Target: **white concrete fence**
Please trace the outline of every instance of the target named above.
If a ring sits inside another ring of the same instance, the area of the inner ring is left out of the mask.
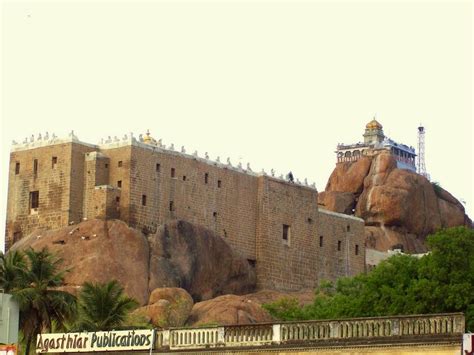
[[[180,328],[156,331],[155,349],[185,350],[230,347],[254,347],[285,344],[311,343],[332,340],[369,339],[385,339],[405,337],[424,337],[463,334],[465,327],[465,319],[463,313],[453,313],[451,314],[442,314],[348,319],[344,320],[331,320],[292,322],[273,324],[263,324],[241,325],[194,328]]]

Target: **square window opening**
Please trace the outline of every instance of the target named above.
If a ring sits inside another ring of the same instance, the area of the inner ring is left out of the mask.
[[[156,165],[156,172],[160,172],[161,170],[161,166],[158,162]]]
[[[350,225],[347,225],[347,229],[346,227],[347,232],[350,232]]]
[[[117,182],[117,186],[118,188],[122,188],[122,181],[120,180],[118,181]]]
[[[205,173],[204,180],[205,184],[208,184],[209,176],[209,174],[207,173]]]
[[[145,206],[146,206],[147,200],[147,196],[146,195],[142,195],[142,205]]]
[[[355,246],[355,255],[359,255],[359,246],[357,243]]]
[[[37,175],[38,173],[38,159],[34,159],[33,166],[33,171],[34,175]]]
[[[58,161],[58,158],[55,156],[53,156],[52,159],[52,169],[55,169],[57,165]]]
[[[15,173],[17,176],[20,172],[20,163],[18,162],[16,162],[15,167]]]
[[[338,241],[337,248],[338,251],[341,251],[342,243],[341,241]]]
[[[118,167],[122,167],[123,165],[123,161],[118,161]]]
[[[324,242],[324,238],[325,237],[321,236],[319,238],[319,246],[322,247],[323,247]]]
[[[169,205],[169,209],[170,211],[174,211],[174,202],[172,201],[170,201]]]
[[[218,188],[221,188],[222,186],[222,181],[220,180],[218,180],[217,185]]]
[[[182,178],[183,181],[186,181],[186,177],[185,174]]]
[[[175,176],[175,168],[171,168],[171,177],[174,178]]]

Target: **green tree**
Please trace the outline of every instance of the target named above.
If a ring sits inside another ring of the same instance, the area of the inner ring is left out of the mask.
[[[137,301],[125,295],[123,289],[117,281],[115,280],[106,283],[84,283],[78,298],[78,321],[74,327],[78,330],[97,331],[103,331],[117,329],[125,326],[130,312],[138,306]]]
[[[32,342],[41,331],[51,331],[53,324],[61,327],[74,312],[75,308],[75,297],[68,293],[55,289],[63,284],[65,270],[60,272],[61,259],[51,254],[45,249],[38,251],[29,249],[24,252],[12,252],[2,257],[1,276],[2,287],[13,295],[14,299],[18,302],[20,310],[20,329],[23,335],[26,346],[25,353],[29,354]]]
[[[335,285],[325,285],[317,289],[313,304],[301,308],[295,301],[285,300],[263,306],[275,317],[285,320],[308,319],[323,319],[345,317],[354,317],[453,312],[465,312],[467,329],[474,330],[474,230],[462,227],[441,230],[427,239],[431,253],[419,259],[408,255],[396,255],[384,261],[369,273],[349,278],[340,278]]]

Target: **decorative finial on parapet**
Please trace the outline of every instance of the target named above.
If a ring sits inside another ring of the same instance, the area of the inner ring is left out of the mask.
[[[57,137],[55,133],[53,133],[52,136],[52,140],[55,140]]]
[[[28,143],[28,139],[26,136],[23,142],[23,144],[24,144]]]
[[[122,138],[123,142],[124,141],[128,140],[128,137],[126,133]]]
[[[49,140],[49,134],[47,131],[44,136],[44,140],[47,141]]]
[[[208,160],[209,160],[209,157],[208,152],[205,152],[205,159]]]
[[[194,157],[198,157],[198,152],[196,149],[193,154]]]
[[[242,164],[240,161],[238,164],[238,168],[241,169],[242,169]]]
[[[172,142],[169,148],[169,150],[175,151],[174,150],[174,145]]]
[[[216,161],[216,162],[220,163],[220,156],[217,156]]]
[[[69,132],[69,137],[71,137],[71,139],[76,140],[74,139],[78,139],[76,135],[74,134],[74,130],[71,130],[70,134]]]
[[[42,140],[42,136],[41,133],[39,133],[37,139],[38,140]]]
[[[316,188],[316,186],[314,182],[311,184],[311,187]]]
[[[142,134],[139,134],[139,141],[142,142],[144,141],[143,136]]]
[[[184,146],[185,145],[181,146],[181,153],[186,153],[186,151]]]
[[[232,164],[230,160],[230,157],[228,157],[227,160],[227,165],[232,166]]]
[[[282,174],[280,174],[279,178],[283,180],[284,178],[283,172]]]
[[[297,184],[301,184],[300,180],[297,178],[296,177],[296,182]]]
[[[18,143],[14,140],[12,140],[12,145],[17,145]]]
[[[30,140],[30,142],[34,142],[34,135],[31,135]]]
[[[111,136],[108,136],[105,142],[106,143],[111,143],[112,141]]]
[[[271,176],[274,177],[275,175],[275,171],[272,167],[271,172]]]
[[[247,163],[247,169],[248,171],[252,171],[251,166],[250,168],[250,163]]]
[[[262,167],[261,173],[262,175],[267,176],[267,174],[263,168]]]
[[[306,177],[304,180],[304,183],[307,187],[308,185],[308,181]]]
[[[104,144],[104,139],[102,138],[101,137],[100,144]]]
[[[116,136],[114,136],[114,140],[115,142],[119,142],[119,138]]]

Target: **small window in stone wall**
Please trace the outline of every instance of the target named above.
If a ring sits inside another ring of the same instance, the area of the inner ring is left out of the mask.
[[[282,239],[285,244],[289,244],[290,240],[290,226],[285,224],[283,224],[283,228]]]
[[[174,211],[174,202],[172,201],[170,201],[169,205],[169,209],[170,211]]]
[[[146,206],[147,200],[147,196],[146,195],[142,195],[142,205],[145,206]]]
[[[21,239],[21,237],[22,233],[18,231],[16,232],[14,232],[13,235],[13,243],[15,243]]]
[[[107,169],[109,165],[108,163],[105,163],[105,168]]]
[[[337,248],[338,251],[341,251],[342,243],[341,241],[338,241]]]
[[[359,255],[359,245],[356,244],[355,247],[355,255]]]
[[[155,167],[156,171],[156,172],[160,172],[161,168],[161,166],[158,162],[156,165],[156,169]]]
[[[122,188],[122,181],[120,180],[118,181],[117,182],[117,186],[118,188]]]
[[[186,177],[185,174],[182,178],[183,181],[186,181]]]
[[[209,176],[209,174],[207,173],[205,173],[204,180],[205,184],[208,184]]]
[[[56,156],[53,156],[52,159],[52,169],[55,169],[57,167],[58,159]]]
[[[171,168],[171,177],[174,178],[175,176],[175,168]]]
[[[37,175],[38,173],[38,160],[36,159],[34,159],[33,166],[33,171],[34,175]]]
[[[347,232],[350,232],[350,225],[347,225]]]
[[[220,180],[218,180],[217,185],[218,188],[221,188],[222,186],[222,181]]]
[[[118,204],[120,201],[120,197],[118,196],[117,195],[115,200]]]
[[[118,161],[118,167],[122,167],[123,165],[123,161]]]
[[[20,162],[16,162],[15,167],[15,173],[17,176],[20,172]]]
[[[38,209],[39,207],[39,191],[31,191],[30,194],[30,198],[29,202],[30,208],[31,210]]]
[[[323,247],[324,239],[323,235],[322,237],[321,235],[319,238],[319,246],[322,247]]]

